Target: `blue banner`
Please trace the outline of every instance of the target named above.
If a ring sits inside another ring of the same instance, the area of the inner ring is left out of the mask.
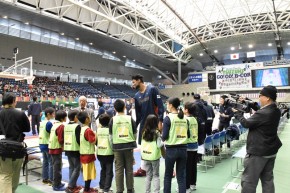
[[[197,82],[202,82],[202,74],[189,74],[188,77],[188,83]]]

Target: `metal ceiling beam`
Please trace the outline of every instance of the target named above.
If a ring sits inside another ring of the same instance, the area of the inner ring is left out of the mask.
[[[149,67],[155,70],[155,71],[159,73],[170,81],[174,84],[176,85],[178,83],[176,82],[168,76],[163,72],[154,66],[152,65]]]
[[[275,41],[277,48],[278,56],[278,60],[280,60],[283,56],[284,51],[283,50],[281,39],[281,35],[279,29],[278,19],[277,12],[275,7],[275,3],[274,0],[272,0],[274,13],[275,17],[275,22],[277,31],[275,35]]]
[[[197,40],[204,51],[213,61],[218,62],[220,61],[208,50],[208,49],[204,43],[203,44],[199,38],[192,29],[185,21],[173,8],[173,7],[166,2],[166,0],[161,0],[172,12],[172,13],[176,15],[176,16],[186,27],[189,31],[195,38]]]

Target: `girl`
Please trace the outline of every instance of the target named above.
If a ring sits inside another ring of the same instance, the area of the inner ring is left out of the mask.
[[[197,159],[198,141],[197,143],[198,135],[198,124],[196,118],[197,106],[191,102],[187,102],[184,107],[184,111],[189,124],[190,137],[188,139],[187,154],[186,175],[186,188],[188,192],[195,190],[196,190],[196,186],[197,168]]]
[[[176,161],[176,169],[179,193],[186,193],[186,172],[187,150],[187,140],[190,136],[189,131],[188,122],[184,115],[183,111],[179,108],[180,104],[180,100],[176,97],[172,97],[168,99],[167,105],[167,109],[170,113],[164,119],[163,123],[162,136],[162,140],[165,141],[166,150],[165,163],[164,188],[164,193],[171,193],[171,187],[172,175],[174,167]]]
[[[159,167],[160,163],[161,151],[161,147],[163,146],[158,128],[158,118],[153,114],[151,114],[147,116],[144,127],[142,136],[141,147],[141,156],[143,161],[144,159],[144,165],[146,172],[146,193],[150,193],[151,191],[151,182],[153,178],[154,184],[154,193],[159,193],[160,189]]]

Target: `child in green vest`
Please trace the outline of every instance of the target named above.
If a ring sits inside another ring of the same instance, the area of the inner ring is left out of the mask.
[[[83,111],[78,113],[77,117],[78,119],[83,125],[81,128],[80,139],[80,160],[82,164],[83,172],[83,178],[85,182],[85,185],[83,193],[97,193],[98,191],[92,188],[90,188],[91,180],[95,179],[96,177],[96,170],[94,161],[96,160],[95,153],[95,147],[96,141],[97,139],[95,134],[91,128],[89,126],[91,121],[89,116],[87,112]]]
[[[80,151],[80,137],[81,127],[78,123],[77,115],[79,111],[75,109],[74,110],[70,110],[68,113],[69,122],[64,128],[64,148],[65,154],[68,158],[69,166],[69,181],[68,186],[66,189],[66,193],[78,193],[82,188],[82,186],[77,186],[76,182],[80,174],[81,166],[79,149]]]
[[[56,191],[64,191],[65,189],[65,184],[61,183],[62,177],[62,154],[63,142],[64,124],[62,123],[66,122],[67,114],[66,112],[62,110],[58,110],[56,113],[55,117],[55,121],[51,129],[49,141],[49,154],[50,154],[52,158],[53,168],[53,190]]]
[[[111,145],[109,141],[109,129],[108,125],[110,121],[111,117],[107,114],[103,114],[99,116],[99,120],[100,126],[98,129],[97,137],[98,139],[97,146],[98,148],[97,153],[97,157],[100,162],[101,168],[101,173],[99,185],[100,189],[99,192],[105,192],[103,193],[113,192],[110,190],[111,186],[113,177],[113,166],[114,156],[113,151]]]
[[[184,112],[189,123],[189,126],[190,136],[188,139],[187,150],[187,154],[186,175],[186,188],[188,192],[196,190],[197,167],[197,160],[198,140],[198,125],[197,121],[195,117],[197,117],[197,105],[190,102],[186,102],[184,108]]]
[[[158,118],[153,114],[149,114],[151,115],[148,115],[145,122],[142,136],[141,147],[141,156],[143,161],[144,159],[144,167],[146,171],[146,192],[151,192],[151,182],[153,179],[154,185],[154,191],[155,193],[160,191],[160,186],[159,169],[161,153],[161,148],[163,145],[158,127]]]
[[[42,153],[43,160],[42,169],[42,182],[51,186],[52,185],[53,177],[53,168],[52,164],[51,155],[49,154],[48,143],[49,145],[49,140],[51,129],[53,125],[53,121],[52,121],[55,117],[55,112],[54,108],[50,107],[49,107],[45,109],[45,114],[44,112],[45,118],[45,120],[40,123],[39,140],[39,147]]]
[[[133,153],[134,148],[136,148],[136,131],[137,133],[135,121],[129,115],[125,115],[125,102],[119,99],[117,99],[114,104],[114,107],[117,113],[117,115],[110,120],[109,127],[110,138],[112,138],[112,141],[115,160],[115,174],[117,193],[120,193],[124,191],[124,169],[125,171],[126,177],[127,193],[134,193],[133,168],[133,164],[134,160]]]

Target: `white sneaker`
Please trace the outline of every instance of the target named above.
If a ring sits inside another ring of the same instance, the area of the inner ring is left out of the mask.
[[[192,190],[189,188],[190,189],[186,189],[186,193],[191,193]]]
[[[190,189],[192,190],[196,190],[196,185],[190,185]]]

